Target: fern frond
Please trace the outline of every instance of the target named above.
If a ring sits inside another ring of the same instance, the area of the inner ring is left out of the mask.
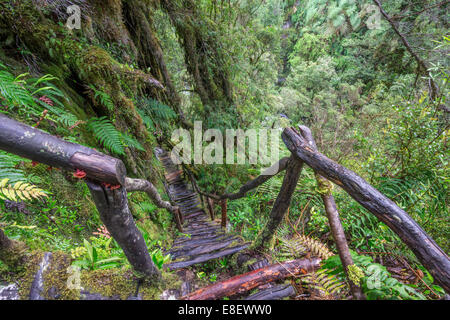
[[[123,146],[134,148],[141,151],[146,151],[144,147],[133,137],[123,133],[121,135]]]
[[[289,255],[293,257],[299,257],[305,255],[309,252],[314,256],[317,256],[325,260],[334,255],[327,247],[319,241],[304,235],[298,235],[290,239],[280,238],[281,244],[281,253],[284,255]]]
[[[154,123],[158,123],[173,120],[177,118],[177,114],[168,106],[156,100],[149,98],[141,98],[138,102],[139,109],[146,115],[152,119]]]
[[[315,290],[319,292],[322,296],[331,296],[329,295],[337,296],[343,293],[345,287],[347,289],[347,285],[336,277],[335,275],[329,274],[328,269],[322,269],[317,272],[305,275],[302,279],[302,283],[311,290]]]
[[[106,148],[112,152],[121,155],[125,155],[124,148],[122,141],[122,135],[114,126],[106,116],[102,116],[104,117],[90,119],[87,125],[88,129],[92,131],[96,139]]]
[[[74,114],[70,113],[67,113],[63,114],[56,120],[65,126],[68,127],[73,127],[78,120],[78,119]]]
[[[281,188],[282,182],[281,180],[272,178],[267,181],[263,184],[257,187],[256,192],[261,195],[263,195],[268,198],[272,199],[276,198]]]
[[[8,178],[5,178],[0,181],[0,199],[4,200],[6,199],[14,201],[23,200],[25,201],[28,200],[38,199],[42,197],[47,197],[47,194],[41,189],[28,183],[21,181],[18,182],[13,185],[12,184],[8,184],[9,180]]]
[[[17,169],[17,165],[23,160],[21,157],[11,154],[4,152],[0,150],[0,177],[7,178],[12,182],[22,181],[26,180],[23,172],[21,169]]]
[[[142,110],[138,110],[138,112],[142,119],[144,123],[147,128],[148,129],[152,131],[156,129],[153,121],[150,116],[146,115]]]
[[[25,88],[24,83],[20,76],[15,78],[11,73],[6,70],[0,70],[0,98],[3,98],[8,106],[13,107],[23,107],[35,114],[39,114],[39,111],[31,93]]]
[[[109,111],[113,111],[114,109],[114,104],[111,97],[106,93],[100,90],[96,89],[93,85],[89,85],[89,88],[93,91],[94,95],[94,100],[98,103],[106,107]]]

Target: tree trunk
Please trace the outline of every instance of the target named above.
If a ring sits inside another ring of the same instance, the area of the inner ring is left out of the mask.
[[[311,259],[302,259],[284,262],[275,264],[265,267],[240,275],[235,276],[224,281],[218,282],[198,290],[182,298],[186,300],[211,300],[244,293],[264,284],[281,280],[288,277],[292,277],[314,271],[320,267],[321,259],[317,258]]]
[[[298,180],[299,179],[303,164],[301,161],[297,161],[291,156],[281,188],[270,214],[269,220],[251,248],[255,250],[261,250],[270,246],[276,231],[283,219],[287,210],[289,208],[292,196],[296,188]]]
[[[153,23],[151,17],[151,13],[147,6],[141,1],[132,0],[124,2],[124,11],[126,19],[125,22],[135,43],[138,48],[138,59],[140,67],[144,70],[150,67],[152,75],[157,79],[164,84],[166,96],[164,100],[177,111],[181,122],[185,127],[189,128],[193,126],[186,119],[181,107],[181,100],[171,79],[164,59],[164,55],[160,44],[155,34]]]
[[[438,284],[444,288],[447,292],[450,292],[450,260],[446,254],[434,241],[405,211],[400,208],[391,200],[382,194],[354,172],[342,166],[331,160],[322,154],[313,150],[308,142],[293,128],[286,128],[283,132],[282,137],[283,141],[294,156],[301,160],[318,173],[340,186],[359,203],[392,229],[414,253],[422,264],[426,267]]]
[[[168,14],[178,34],[180,43],[185,52],[185,60],[188,71],[193,77],[195,91],[199,96],[204,106],[212,108],[217,107],[224,109],[228,106],[233,105],[232,88],[227,67],[226,56],[217,44],[219,40],[214,34],[215,26],[207,20],[197,21],[195,19],[202,16],[195,1],[191,0],[184,0],[180,2],[168,0],[161,0],[160,3],[162,7]]]

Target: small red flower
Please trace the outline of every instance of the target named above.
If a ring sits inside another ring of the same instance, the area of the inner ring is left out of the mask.
[[[48,166],[47,169],[49,171],[51,171],[53,168],[54,167]]]
[[[32,166],[33,167],[37,166],[39,163],[40,162],[34,161],[31,162]]]
[[[76,171],[77,172],[73,173],[73,177],[80,179],[84,179],[82,178],[86,177],[86,172],[85,172],[82,170],[76,169]]]

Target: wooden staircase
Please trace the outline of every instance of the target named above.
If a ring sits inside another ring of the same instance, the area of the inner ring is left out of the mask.
[[[157,148],[155,154],[165,168],[165,178],[167,182],[167,191],[173,204],[179,207],[181,212],[183,224],[183,235],[176,238],[171,249],[165,252],[171,255],[172,259],[171,263],[165,265],[164,267],[174,270],[205,262],[211,260],[234,254],[248,247],[251,243],[245,243],[240,236],[229,233],[227,234],[221,227],[219,222],[210,219],[201,206],[201,202],[198,194],[191,189],[183,178],[183,171],[176,165],[172,161],[169,154],[164,150]]]

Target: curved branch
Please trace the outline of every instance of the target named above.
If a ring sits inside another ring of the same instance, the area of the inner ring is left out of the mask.
[[[241,198],[245,196],[247,192],[261,185],[267,181],[274,176],[286,169],[289,162],[289,157],[284,157],[267,169],[261,175],[254,179],[248,182],[240,188],[238,192],[225,194],[220,197],[220,199],[228,199],[233,200]]]
[[[173,206],[167,201],[162,200],[162,199],[155,186],[150,182],[146,180],[142,179],[135,179],[127,177],[125,179],[125,188],[127,192],[140,191],[146,192],[155,204],[159,207],[167,210],[175,215],[179,214],[178,213],[178,206]]]

